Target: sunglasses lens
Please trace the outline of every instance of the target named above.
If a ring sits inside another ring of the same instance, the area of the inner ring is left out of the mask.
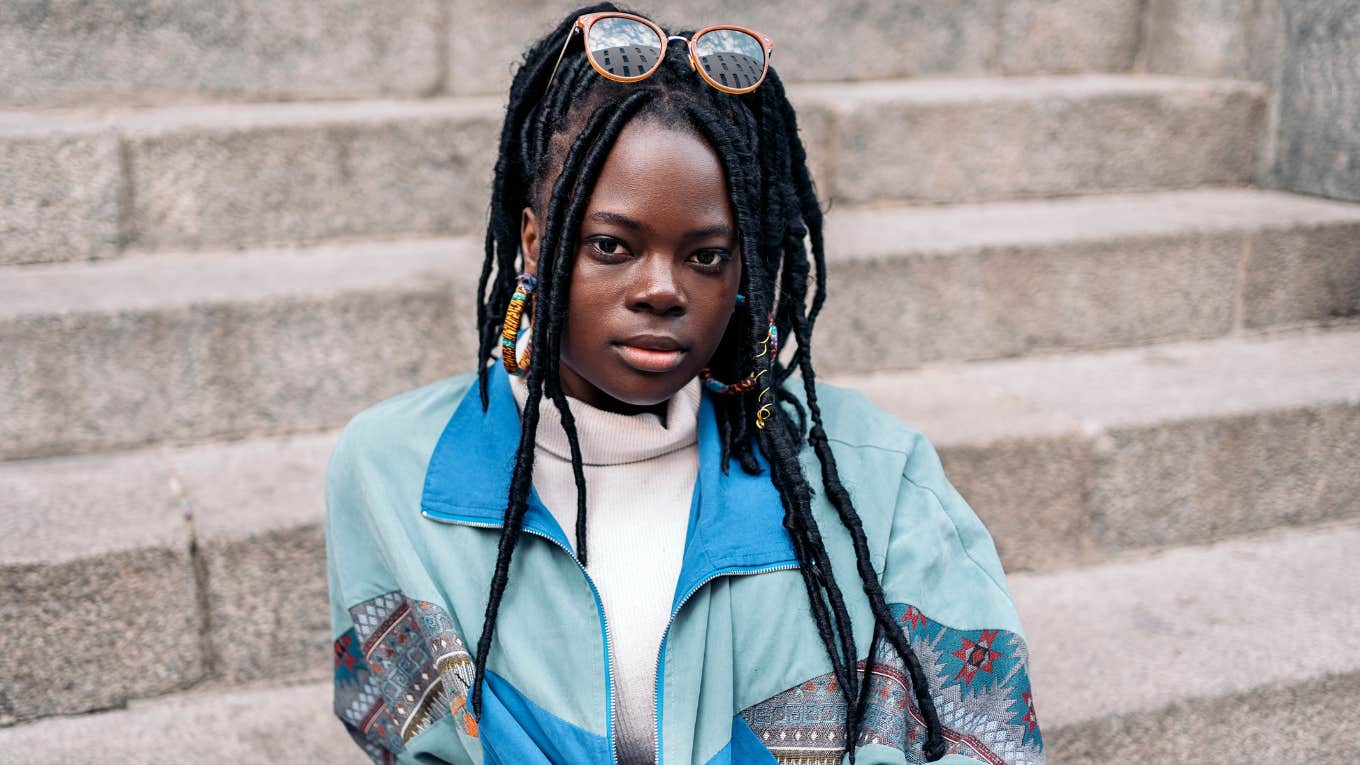
[[[599,67],[610,73],[623,77],[638,77],[647,73],[657,65],[661,50],[661,40],[656,31],[644,24],[631,19],[607,16],[591,25],[586,42],[589,53]]]
[[[730,29],[720,29],[707,32],[693,42],[694,52],[705,72],[711,79],[729,88],[740,90],[753,88],[760,80],[765,68],[765,51],[759,40],[747,33]]]

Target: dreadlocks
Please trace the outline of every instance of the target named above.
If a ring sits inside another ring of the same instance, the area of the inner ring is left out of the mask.
[[[724,472],[735,459],[747,474],[762,473],[755,449],[765,460],[785,511],[784,520],[808,595],[811,613],[847,705],[846,742],[853,762],[877,644],[885,638],[905,664],[928,732],[924,754],[932,762],[945,754],[941,726],[918,659],[892,617],[872,564],[862,523],[842,482],[823,425],[812,363],[812,330],[826,293],[822,214],[799,138],[794,110],[773,68],[759,88],[746,95],[723,94],[699,80],[676,45],[651,78],[626,85],[597,75],[582,54],[564,56],[546,95],[545,89],[561,46],[579,13],[626,10],[605,2],[573,12],[527,51],[513,81],[499,145],[479,290],[479,387],[483,410],[488,407],[487,360],[499,356],[500,323],[516,284],[520,213],[526,205],[543,214],[530,364],[524,375],[528,392],[487,608],[475,658],[471,705],[480,714],[483,679],[499,608],[530,495],[536,433],[545,394],[559,412],[570,445],[577,495],[576,552],[581,565],[587,565],[586,492],[579,441],[558,370],[577,236],[587,203],[612,145],[630,120],[641,119],[702,136],[721,160],[737,222],[746,310],[735,314],[710,364],[716,377],[729,380],[745,373],[740,360],[753,358],[773,318],[778,333],[798,343],[787,366],[768,353],[762,359],[776,402],[791,406],[797,421],[777,404],[764,428],[755,428],[756,393],[715,400]],[[819,460],[824,489],[853,543],[858,573],[875,621],[866,671],[861,677],[848,610],[813,513],[813,491],[797,459],[805,438]],[[796,369],[802,378],[807,410],[782,384]]]

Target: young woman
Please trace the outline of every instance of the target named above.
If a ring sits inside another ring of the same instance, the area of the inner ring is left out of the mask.
[[[1025,643],[992,541],[977,517],[946,479],[927,439],[854,393],[816,382],[810,339],[826,288],[821,215],[791,106],[769,61],[770,39],[737,25],[668,37],[654,22],[603,3],[572,14],[529,50],[512,84],[496,168],[478,311],[480,346],[475,370],[389,399],[356,416],[345,429],[327,470],[327,552],[335,647],[335,713],[375,762],[470,763],[762,763],[1043,762],[1043,748],[1029,688]]]

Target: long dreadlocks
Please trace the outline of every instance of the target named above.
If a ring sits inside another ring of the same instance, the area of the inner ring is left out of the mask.
[[[688,66],[680,46],[672,47],[656,73],[641,82],[621,84],[597,75],[582,54],[563,57],[550,90],[544,92],[561,45],[580,13],[626,10],[607,2],[574,11],[527,51],[513,81],[500,140],[479,290],[479,390],[484,411],[488,405],[487,360],[499,356],[500,323],[516,284],[520,213],[526,205],[543,213],[530,365],[525,374],[528,393],[488,604],[477,649],[471,704],[479,714],[488,651],[531,490],[535,438],[544,394],[559,411],[570,446],[577,494],[576,552],[583,567],[587,563],[586,492],[579,441],[558,370],[577,235],[589,199],[611,147],[630,120],[643,119],[702,136],[720,157],[737,221],[746,311],[735,314],[710,365],[718,378],[731,379],[745,374],[739,360],[752,359],[768,328],[764,317],[773,316],[778,334],[798,343],[787,366],[769,353],[762,358],[776,401],[792,408],[797,421],[777,404],[764,428],[753,427],[757,404],[754,393],[715,400],[725,472],[733,458],[750,475],[763,472],[752,446],[764,457],[785,511],[784,520],[809,598],[811,613],[847,705],[846,742],[853,762],[878,642],[885,638],[906,666],[928,733],[925,750],[928,761],[942,758],[946,745],[921,665],[890,612],[872,564],[862,523],[842,482],[823,425],[812,363],[812,329],[826,297],[822,214],[798,134],[795,113],[773,68],[757,90],[740,96],[722,93],[701,82]],[[822,485],[853,543],[857,568],[875,622],[866,671],[861,677],[849,614],[812,509],[813,490],[797,461],[804,438],[820,461]],[[796,369],[801,374],[807,409],[782,385]]]

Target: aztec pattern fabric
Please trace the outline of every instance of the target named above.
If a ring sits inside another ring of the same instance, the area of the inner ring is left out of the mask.
[[[912,605],[892,604],[892,610],[923,666],[949,746],[948,751],[994,765],[1043,765],[1045,756],[1031,695],[1026,644],[1020,636],[1003,630],[956,630],[930,620]],[[742,711],[740,715],[781,765],[839,765],[844,751],[845,703],[832,673],[802,683]],[[865,718],[857,745],[878,744],[904,751],[908,763],[924,763],[925,726],[912,693],[907,670],[887,641],[879,641]]]
[[[377,764],[391,763],[406,741],[445,716],[454,714],[468,734],[476,736],[476,723],[464,707],[473,676],[473,660],[445,611],[433,603],[409,599],[397,590],[362,602],[349,609],[354,626],[334,642],[334,708],[352,737]]]

